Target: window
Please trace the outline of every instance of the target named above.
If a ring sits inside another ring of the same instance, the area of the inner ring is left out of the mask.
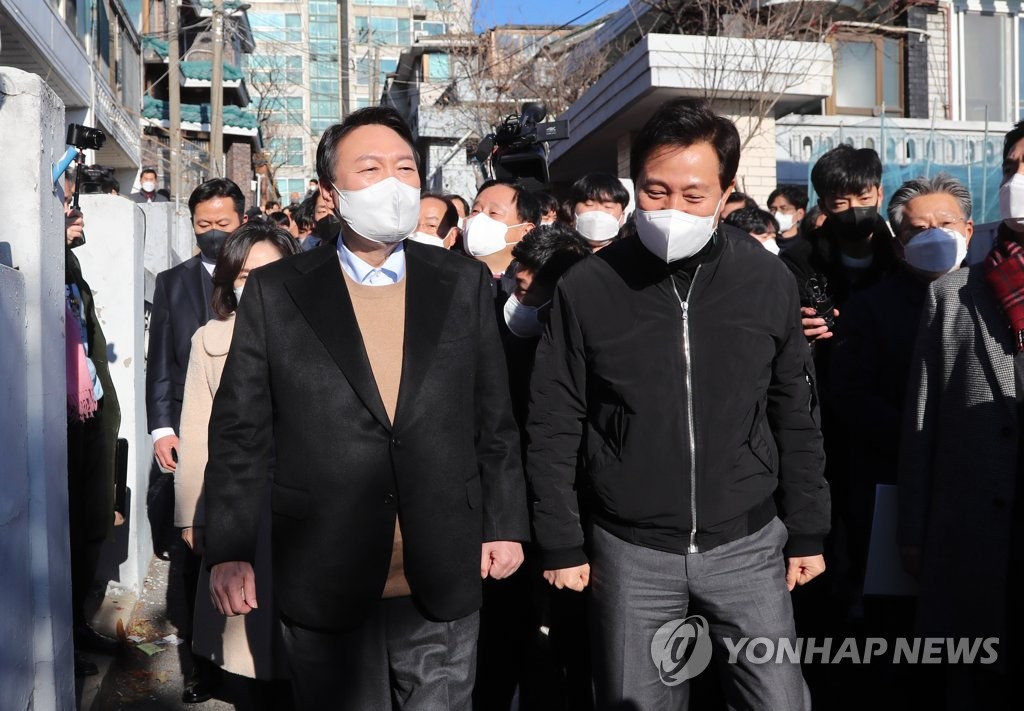
[[[284,201],[289,202],[293,193],[298,193],[300,201],[305,192],[307,187],[307,180],[304,178],[293,179],[285,178],[280,178],[276,180],[278,192]]]
[[[414,21],[414,30],[415,36],[434,36],[446,34],[446,25],[444,22],[430,21]]]
[[[299,13],[255,13],[249,12],[248,17],[253,30],[253,35],[258,44],[260,40],[267,41],[290,42],[302,42],[302,19]]]
[[[267,55],[242,55],[248,71],[248,79],[255,86],[272,84],[277,85],[303,85],[303,56]]]
[[[871,115],[884,106],[886,114],[903,115],[903,76],[902,43],[900,39],[879,36],[870,38],[838,39],[834,42],[835,69],[834,92],[828,106],[833,113],[843,113]]]
[[[355,16],[356,42],[363,44],[378,44],[407,46],[411,44],[411,24],[408,18]]]
[[[271,138],[269,145],[273,163],[280,165],[295,166],[301,167],[305,164],[303,139],[300,137],[285,137],[281,138]]]
[[[450,59],[448,54],[430,54],[426,56],[428,61],[427,74],[428,81],[437,82],[442,82],[447,81],[451,78],[450,67]]]
[[[1009,33],[1011,27],[1008,16],[973,13],[966,13],[963,18],[964,69],[963,76],[964,120],[984,121],[986,117],[991,121],[1007,120],[1008,93],[1010,85],[1009,76]]]
[[[259,99],[257,104],[260,114],[267,115],[270,123],[277,124],[302,125],[304,121],[303,116],[303,97],[292,97],[272,96]]]
[[[370,6],[393,7],[408,7],[410,4],[410,0],[355,0],[354,4],[358,6]],[[413,4],[419,6],[424,4],[423,0],[414,0]]]

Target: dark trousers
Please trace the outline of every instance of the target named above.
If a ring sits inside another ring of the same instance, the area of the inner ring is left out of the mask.
[[[597,708],[662,711],[688,709],[690,685],[683,674],[665,681],[654,659],[655,636],[664,625],[698,614],[706,618],[707,629],[721,673],[729,710],[797,711],[810,710],[810,696],[798,663],[751,663],[742,652],[730,665],[725,638],[738,643],[742,637],[796,640],[790,595],[785,585],[785,563],[781,551],[787,537],[785,526],[776,518],[758,532],[701,553],[683,555],[658,551],[626,542],[597,526],[593,527],[591,566],[591,621]],[[699,640],[688,640],[698,650]]]
[[[371,616],[353,630],[334,632],[311,630],[282,619],[282,630],[296,707],[300,711],[318,711],[325,709],[352,711],[395,709],[399,711],[471,711],[475,675],[479,612],[450,622],[426,620],[409,597],[382,600]]]
[[[67,432],[69,520],[73,623],[79,625],[86,623],[84,605],[96,574],[100,551],[103,543],[113,529],[113,454],[104,429],[102,403],[101,399],[100,408],[94,416],[82,422],[69,422]]]

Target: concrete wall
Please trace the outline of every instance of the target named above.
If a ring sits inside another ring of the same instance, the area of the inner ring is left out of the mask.
[[[121,409],[120,437],[128,440],[129,450],[128,474],[129,503],[126,525],[117,528],[114,540],[109,542],[104,561],[111,561],[118,567],[99,571],[99,575],[117,582],[123,588],[139,594],[153,551],[152,539],[146,508],[146,495],[152,450],[146,428],[145,405],[144,300],[145,271],[143,266],[146,220],[140,206],[124,198],[104,195],[82,195],[81,203],[85,221],[86,244],[75,250],[85,277],[93,292],[97,316],[108,344],[107,355],[111,376]]]
[[[760,120],[747,116],[732,115],[728,117],[734,121],[740,135],[741,142],[745,142],[741,154],[736,180],[736,189],[750,195],[762,208],[766,205],[768,196],[777,186],[775,122],[773,118],[767,117]]]
[[[32,578],[29,557],[29,488],[26,410],[27,406],[26,383],[21,377],[4,377],[0,382],[0,401],[3,405],[0,424],[0,485],[4,488],[0,500],[0,567],[7,582],[0,587],[5,590],[3,612],[0,616],[0,639],[15,641],[0,645],[0,696],[10,708],[28,708],[33,688],[32,662],[33,613],[30,582]],[[26,342],[25,279],[19,271],[0,265],[0,374],[24,373],[27,367]]]
[[[145,222],[145,234],[143,260],[144,270],[144,301],[151,303],[157,274],[192,257],[195,244],[195,238],[187,205],[170,203],[148,203],[136,205],[141,209]]]
[[[14,632],[23,636],[3,639],[3,646],[30,651],[33,689],[29,707],[36,709],[74,709],[68,532],[64,323],[64,230],[62,206],[51,190],[50,169],[64,151],[64,107],[55,93],[36,75],[9,68],[0,68],[0,138],[3,142],[4,174],[18,179],[8,179],[0,193],[0,214],[6,215],[4,238],[9,241],[12,260],[24,279],[24,307],[12,316],[6,299],[0,303],[9,329],[24,321],[25,367],[20,374],[5,373],[5,380],[23,379],[26,405],[22,411],[4,405],[0,410],[0,430],[24,428],[26,458],[18,470],[6,456],[0,457],[0,477],[5,487],[5,516],[10,524],[2,540],[5,561],[14,571],[28,569],[28,577],[4,573],[0,587],[0,600],[4,600],[3,618],[10,609],[31,610],[30,625],[15,625]],[[0,696],[4,708],[25,708],[12,703],[24,689],[14,688],[4,676]],[[12,497],[6,483],[28,480],[28,490]]]

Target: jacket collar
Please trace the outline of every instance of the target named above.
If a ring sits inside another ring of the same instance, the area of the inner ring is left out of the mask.
[[[342,272],[335,247],[328,243],[292,261],[298,273],[284,283],[297,306],[367,409],[384,428],[391,432],[392,424],[388,418],[375,381]],[[435,247],[411,243],[406,245],[406,305],[402,371],[395,419],[397,423],[404,423],[415,414],[416,397],[432,365],[440,334],[447,318],[456,277],[453,270],[442,261],[451,257]]]

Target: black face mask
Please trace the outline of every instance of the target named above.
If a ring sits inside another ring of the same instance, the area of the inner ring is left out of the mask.
[[[315,222],[314,233],[325,243],[334,241],[337,237],[341,230],[341,221],[335,214],[329,214]]]
[[[865,207],[851,207],[842,212],[830,214],[828,219],[834,222],[838,235],[844,239],[855,242],[867,240],[871,235],[876,225],[878,214],[878,206],[869,206]]]
[[[219,256],[221,250],[225,241],[231,233],[216,229],[212,229],[205,232],[196,234],[196,241],[204,258],[209,261],[215,262]]]

